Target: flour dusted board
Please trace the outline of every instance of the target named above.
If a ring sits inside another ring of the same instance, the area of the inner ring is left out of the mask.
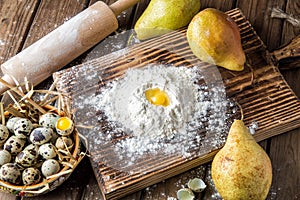
[[[243,47],[247,57],[247,65],[243,72],[234,72],[219,68],[226,90],[227,97],[236,102],[243,108],[244,120],[247,125],[253,122],[257,123],[259,127],[255,134],[255,138],[259,141],[284,132],[300,126],[300,103],[282,77],[277,68],[266,62],[263,56],[266,52],[265,46],[256,34],[249,23],[237,8],[227,13],[236,21],[240,28]],[[105,83],[111,81],[120,76],[129,68],[138,68],[150,63],[172,64],[176,66],[184,65],[188,67],[196,65],[203,69],[209,69],[213,67],[197,59],[190,50],[185,37],[185,29],[153,39],[144,42],[115,53],[110,54],[63,71],[54,74],[54,78],[58,82],[57,87],[58,91],[65,93],[71,98],[72,105],[78,106],[78,98],[92,96],[98,93]],[[119,135],[112,139],[110,143],[97,143],[98,139],[94,136],[89,138],[89,129],[80,129],[81,133],[85,135],[90,142],[99,146],[90,149],[91,161],[101,190],[106,199],[116,199],[177,174],[209,161],[223,143],[215,140],[216,145],[195,148],[190,157],[186,159],[177,154],[168,156],[160,154],[154,156],[146,155],[133,165],[128,165],[128,161],[121,158],[117,160],[113,159],[114,144],[119,140],[125,139],[126,135]],[[74,107],[76,120],[85,126],[94,125],[95,116],[103,116],[100,111],[96,112],[92,108],[84,107]],[[100,132],[110,131],[104,120],[96,121]],[[97,84],[91,79],[92,75],[97,78]],[[195,156],[196,152],[201,151],[201,155]]]

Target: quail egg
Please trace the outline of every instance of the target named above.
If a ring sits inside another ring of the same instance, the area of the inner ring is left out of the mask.
[[[6,150],[0,150],[0,165],[3,165],[10,162],[11,160],[11,154]]]
[[[11,153],[13,155],[15,155],[21,151],[22,151],[23,148],[26,142],[26,140],[13,135],[14,136],[9,137],[4,144],[4,149]]]
[[[30,185],[39,183],[41,179],[41,173],[38,169],[31,167],[29,168],[27,168],[23,171],[22,176],[23,184],[26,185]]]
[[[39,148],[39,154],[45,159],[50,159],[56,157],[57,153],[56,154],[57,150],[56,147],[51,143],[46,143],[42,145]]]
[[[74,128],[74,124],[72,120],[70,118],[66,117],[60,117],[56,123],[56,130],[59,135],[63,136],[67,136],[71,134],[73,132]]]
[[[14,133],[14,126],[16,122],[17,121],[22,118],[18,117],[11,117],[13,118],[9,118],[6,124],[6,126],[11,133]]]
[[[56,122],[57,122],[60,117],[60,116],[54,113],[45,113],[47,114],[43,114],[40,118],[39,121],[39,125],[42,126],[50,128],[55,129]]]
[[[55,145],[57,149],[65,150],[69,150],[70,151],[72,149],[73,145],[73,141],[72,139],[68,137],[62,136],[63,137],[58,137],[56,141]]]
[[[14,184],[19,184],[21,181],[21,173],[18,167],[13,163],[7,163],[3,165],[2,165],[0,169],[0,179],[3,181],[8,182]]]
[[[15,135],[23,138],[27,138],[27,135],[28,137],[30,133],[33,128],[33,124],[32,123],[29,119],[25,118],[20,118],[22,119],[17,120],[14,125],[14,133]]]
[[[60,170],[60,166],[57,160],[51,159],[46,160],[44,163],[43,163],[41,168],[42,174],[46,177],[53,175],[59,172]]]
[[[34,165],[37,161],[38,154],[34,150],[32,151],[29,149],[25,149],[23,150],[16,156],[15,160],[17,164],[19,164],[24,167],[29,167]]]
[[[5,126],[1,124],[0,125],[0,144],[2,144],[6,141],[9,136],[9,131],[6,126]]]
[[[57,135],[59,134],[55,131],[53,131],[53,133],[52,137],[49,142],[51,142],[52,144],[56,144],[55,143],[57,139],[60,135]]]
[[[38,154],[39,146],[34,144],[30,144],[28,145],[23,149],[26,150],[32,151],[35,152],[37,154]]]
[[[30,138],[31,143],[38,145],[40,145],[48,142],[51,138],[53,134],[53,130],[51,128],[43,127],[39,127],[34,129],[33,130],[30,135],[29,140]]]

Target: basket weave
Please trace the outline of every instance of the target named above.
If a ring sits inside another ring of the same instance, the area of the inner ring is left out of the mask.
[[[80,140],[79,135],[76,129],[76,127],[71,136],[74,142],[74,146],[73,146],[70,159],[68,161],[69,165],[64,165],[64,166],[55,176],[51,176],[51,178],[46,179],[44,178],[40,183],[33,185],[28,186],[20,185],[15,185],[0,180],[0,190],[20,196],[35,196],[47,193],[48,192],[53,190],[63,183],[71,174],[74,169],[79,163],[81,161],[82,157],[80,149]],[[54,112],[60,115],[60,116],[64,116],[64,112],[59,112],[55,107],[48,105],[47,106],[43,106],[44,109],[48,111]],[[5,116],[10,115],[9,112],[5,112]]]

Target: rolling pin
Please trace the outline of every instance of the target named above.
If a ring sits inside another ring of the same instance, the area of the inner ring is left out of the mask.
[[[14,79],[20,83],[24,82],[25,76],[31,84],[36,85],[43,81],[53,73],[66,65],[83,53],[99,42],[118,28],[118,22],[116,16],[125,10],[137,3],[140,0],[120,0],[109,6],[103,2],[99,1],[87,8],[60,26],[25,49],[2,64],[1,69],[4,75],[0,84],[0,95],[9,88],[4,83],[14,86],[16,84]]]

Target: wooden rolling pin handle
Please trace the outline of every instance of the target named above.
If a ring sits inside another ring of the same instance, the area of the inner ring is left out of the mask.
[[[120,14],[124,11],[131,7],[140,1],[138,0],[119,0],[117,1],[111,5],[109,6],[116,16]]]
[[[276,65],[280,60],[288,58],[299,57],[300,55],[300,35],[296,37],[291,41],[291,42],[277,50],[274,51],[269,55],[273,58],[271,58]]]
[[[14,56],[1,65],[1,68],[4,75],[2,79],[6,82],[12,85],[16,85],[11,76],[20,83],[24,82],[24,77],[26,77],[28,81],[34,85],[37,85],[48,77],[52,75],[52,73],[60,69],[99,42],[118,28],[118,22],[115,13],[119,13],[124,9],[126,9],[138,2],[138,0],[120,0],[113,4],[111,8],[103,2],[99,1],[78,14],[54,30]],[[4,85],[4,84],[0,84],[0,95],[9,88]]]

